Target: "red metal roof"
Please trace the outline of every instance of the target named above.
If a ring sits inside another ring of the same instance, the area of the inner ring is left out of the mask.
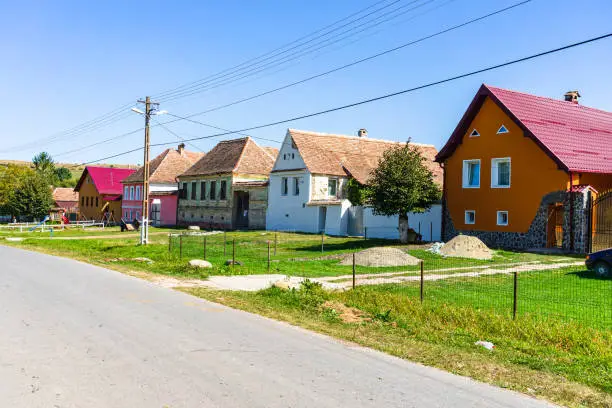
[[[82,183],[85,178],[86,174],[89,174],[99,194],[106,195],[121,195],[123,187],[121,183],[123,179],[124,179],[136,171],[133,169],[122,168],[87,166],[83,172],[83,174],[76,187],[75,186],[75,191],[79,190]]]
[[[460,142],[467,127],[484,101],[484,97],[489,96],[525,131],[526,136],[530,137],[566,171],[596,173],[612,173],[612,113],[562,100],[542,97],[494,87],[482,85],[459,125],[444,148],[440,152],[436,160],[441,161],[452,154],[456,145]]]

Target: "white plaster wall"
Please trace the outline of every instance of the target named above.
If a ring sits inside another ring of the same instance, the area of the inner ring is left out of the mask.
[[[268,204],[266,228],[269,230],[291,230],[316,233],[318,232],[318,207],[305,205],[309,200],[309,196],[311,179],[310,174],[306,171],[271,173],[268,194]],[[293,195],[292,177],[301,177],[300,193],[297,197]],[[289,190],[286,196],[281,195],[281,180],[284,176],[289,178]]]
[[[441,241],[441,235],[442,209],[440,203],[432,206],[428,212],[422,213],[409,213],[409,227],[418,232],[420,222],[420,232],[424,241]],[[387,217],[374,215],[371,208],[364,208],[364,227],[367,228],[367,237],[372,238],[399,239],[398,229],[398,216]]]
[[[279,150],[279,153],[275,162],[273,169],[273,171],[282,170],[286,170],[305,169],[306,165],[300,155],[298,150],[293,148],[292,144],[292,140],[291,136],[287,133],[283,142]]]
[[[327,215],[325,233],[331,235],[344,236],[348,234],[348,222],[349,214],[348,209],[351,205],[348,200],[342,200],[341,204],[331,205],[327,206]]]

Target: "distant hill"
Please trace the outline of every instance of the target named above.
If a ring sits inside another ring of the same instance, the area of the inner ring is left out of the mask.
[[[66,167],[71,171],[73,178],[79,178],[81,175],[86,165],[82,165],[73,163],[65,163],[55,162],[56,167]],[[8,160],[0,159],[0,166],[14,165],[18,165],[31,167],[33,166],[32,162],[28,161],[16,160]],[[136,169],[140,167],[139,165],[131,164],[102,164],[97,163],[91,165],[107,167],[126,168],[131,168]]]

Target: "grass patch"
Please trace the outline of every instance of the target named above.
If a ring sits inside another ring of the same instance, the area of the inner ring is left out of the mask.
[[[233,307],[257,313],[377,349],[404,358],[422,363],[569,406],[609,407],[612,402],[612,336],[610,331],[591,328],[574,323],[565,323],[555,320],[543,322],[527,314],[514,321],[496,313],[476,309],[467,306],[429,303],[422,306],[417,299],[397,293],[363,287],[353,291],[329,293],[313,285],[299,291],[279,289],[275,287],[258,292],[227,292],[196,288],[182,289],[188,293]],[[359,309],[365,317],[354,323],[347,323],[336,308],[324,306],[339,303],[351,309]],[[496,344],[495,350],[491,352],[474,345],[476,340],[488,340]]]

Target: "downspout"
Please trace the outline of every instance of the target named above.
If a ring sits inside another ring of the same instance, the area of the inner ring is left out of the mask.
[[[569,222],[570,242],[570,251],[574,251],[574,213],[573,209],[574,205],[573,188],[573,173],[569,171],[569,184],[570,182],[569,193],[570,204],[569,209]]]
[[[441,232],[441,241],[445,241],[444,240],[446,236],[446,203],[446,169],[443,163],[439,163],[439,164],[443,171],[442,202],[442,209]]]

